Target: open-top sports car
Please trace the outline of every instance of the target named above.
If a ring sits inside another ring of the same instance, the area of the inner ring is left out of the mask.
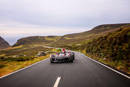
[[[59,53],[55,54],[57,55],[50,55],[50,61],[51,63],[58,62],[73,62],[75,58],[74,53],[75,52],[67,52],[63,53],[65,52],[61,52]]]

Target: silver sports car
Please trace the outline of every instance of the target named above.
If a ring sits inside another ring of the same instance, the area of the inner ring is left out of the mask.
[[[75,58],[74,53],[75,52],[67,52],[63,53],[65,52],[61,52],[59,53],[55,54],[57,55],[50,55],[50,61],[51,63],[58,62],[73,62]]]

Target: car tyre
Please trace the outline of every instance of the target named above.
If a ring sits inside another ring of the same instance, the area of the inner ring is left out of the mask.
[[[52,58],[51,60],[50,58],[50,63],[54,63]]]
[[[73,63],[73,60],[69,61],[72,63]]]

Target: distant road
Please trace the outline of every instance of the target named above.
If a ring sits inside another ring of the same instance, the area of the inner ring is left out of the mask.
[[[47,59],[30,67],[8,76],[0,79],[0,87],[130,87],[130,79],[127,78],[97,63],[91,60],[82,54],[77,52],[74,54],[76,54],[74,63],[62,63],[50,64],[50,63],[49,59]]]

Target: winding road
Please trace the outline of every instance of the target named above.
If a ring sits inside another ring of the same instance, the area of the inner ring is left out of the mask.
[[[32,65],[32,66],[19,71],[8,76],[1,78],[0,79],[0,87],[130,87],[130,79],[111,70],[98,63],[93,61],[86,56],[78,52],[76,52],[75,55],[75,59],[74,63],[57,63],[51,64],[49,60],[49,59],[44,60],[36,64]]]

